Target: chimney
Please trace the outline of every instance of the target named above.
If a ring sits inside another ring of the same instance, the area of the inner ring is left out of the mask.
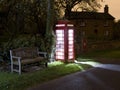
[[[109,9],[108,5],[105,5],[104,9],[104,13],[109,13]]]

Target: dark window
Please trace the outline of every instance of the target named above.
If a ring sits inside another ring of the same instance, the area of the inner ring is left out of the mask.
[[[85,21],[84,20],[80,20],[80,26],[85,26]]]
[[[108,36],[109,35],[109,31],[107,29],[105,32],[105,36]]]
[[[96,28],[94,31],[95,34],[98,34],[98,30]]]
[[[109,26],[109,22],[106,20],[104,23],[105,28],[107,26]]]
[[[85,31],[81,31],[81,35],[84,36],[85,36],[86,32]]]

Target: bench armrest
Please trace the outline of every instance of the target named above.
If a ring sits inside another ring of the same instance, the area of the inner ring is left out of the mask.
[[[12,57],[12,58],[19,59],[21,59],[21,57],[13,56]]]
[[[47,52],[38,52],[39,55],[43,55],[46,59],[47,57]]]
[[[21,74],[21,57],[17,57],[17,56],[11,56],[11,70],[13,72],[15,70],[20,73],[19,74]],[[19,70],[14,69],[13,66],[15,63],[16,62],[19,67]],[[13,59],[15,59],[13,60]],[[16,61],[15,61],[16,60]],[[16,61],[17,61],[17,62]]]
[[[13,56],[12,55],[11,60],[13,63],[15,59],[16,61],[17,59],[17,61],[20,65],[21,59],[21,57]],[[13,61],[13,59],[14,59],[14,60]]]

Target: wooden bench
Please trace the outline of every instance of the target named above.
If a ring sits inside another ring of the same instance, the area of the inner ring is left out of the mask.
[[[15,72],[14,71],[19,73],[20,74],[21,74],[23,67],[23,66],[32,64],[37,63],[41,64],[41,63],[45,65],[47,68],[47,55],[46,57],[47,53],[45,52],[39,52],[37,47],[22,47],[24,48],[19,48],[11,50],[10,51],[11,65],[11,72]]]

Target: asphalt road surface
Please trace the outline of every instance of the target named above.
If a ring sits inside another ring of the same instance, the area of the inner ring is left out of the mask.
[[[120,66],[117,66],[117,70],[112,69],[115,67],[111,67],[111,69],[98,67],[93,68],[86,71],[74,73],[60,78],[47,82],[44,83],[34,87],[29,88],[26,90],[120,90]]]

